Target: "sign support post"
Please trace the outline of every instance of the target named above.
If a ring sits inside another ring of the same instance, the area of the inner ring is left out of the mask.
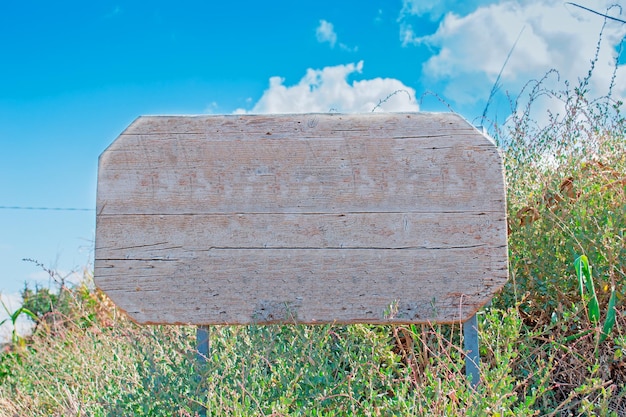
[[[480,356],[479,351],[478,328],[477,317],[475,313],[470,319],[463,323],[463,336],[466,359],[466,375],[471,381],[471,386],[476,387],[480,381]]]
[[[207,361],[210,356],[210,339],[209,341],[210,333],[210,327],[207,325],[201,325],[197,327],[196,334],[197,358],[199,364],[203,364],[207,362]]]

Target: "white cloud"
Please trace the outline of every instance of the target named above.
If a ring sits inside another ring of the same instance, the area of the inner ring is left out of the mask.
[[[115,17],[122,13],[122,9],[118,6],[116,5],[113,10],[112,10],[104,16],[106,20],[107,19],[110,19]]]
[[[328,21],[321,19],[319,25],[316,29],[316,35],[318,42],[322,43],[327,42],[330,44],[331,48],[334,47],[337,41],[337,36],[334,30],[334,25]]]
[[[217,112],[219,106],[217,102],[214,101],[207,105],[204,111],[204,113],[212,114]]]
[[[316,35],[318,42],[323,43],[328,42],[333,49],[337,43],[338,38],[336,33],[334,29],[334,25],[328,21],[321,19],[319,25],[316,29]],[[358,46],[351,47],[341,42],[337,45],[343,50],[349,52],[354,52],[358,51]]]
[[[339,43],[339,47],[343,50],[349,52],[357,52],[358,50],[358,46],[351,47],[343,43]]]
[[[454,9],[456,13],[464,14],[472,11],[482,5],[499,2],[496,0],[476,0],[459,2],[458,0],[403,0],[403,5],[400,14],[400,21],[409,16],[427,17],[434,21],[438,20],[445,14]]]
[[[568,79],[573,86],[588,73],[594,55],[603,18],[557,0],[513,0],[480,6],[468,13],[447,12],[435,33],[424,36],[417,36],[412,26],[407,22],[408,16],[436,12],[438,6],[415,0],[405,0],[403,12],[400,17],[401,39],[404,45],[417,44],[430,46],[437,51],[423,66],[424,84],[429,88],[440,92],[446,99],[465,104],[474,104],[481,100],[485,100],[507,56],[518,36],[522,32],[518,42],[503,72],[500,82],[503,89],[516,94],[528,80],[541,78],[550,69],[558,69],[561,82]],[[604,95],[608,90],[615,63],[616,54],[615,50],[626,34],[626,26],[617,22],[608,22],[602,38],[602,46],[590,85],[592,96]],[[618,71],[618,79],[614,93],[623,98],[626,94],[626,86],[623,80],[626,68],[623,64]],[[613,0],[585,6],[604,12]]]
[[[308,69],[305,76],[295,85],[291,86],[284,85],[284,79],[280,77],[272,77],[268,88],[260,99],[254,106],[250,113],[293,113],[326,112],[335,111],[343,113],[349,113],[370,112],[374,109],[382,111],[418,111],[420,106],[414,101],[415,91],[398,80],[387,78],[377,78],[350,82],[346,79],[352,74],[361,72],[363,67],[363,60],[357,63],[327,67],[320,69]],[[235,112],[241,114],[245,110],[239,109]]]
[[[448,5],[449,1],[441,0],[403,0],[403,6],[400,13],[401,15],[401,19],[408,15],[422,16],[427,15],[434,20],[442,16],[449,9]]]
[[[383,16],[384,14],[382,9],[378,9],[376,17],[374,19],[374,23],[377,24],[381,24],[383,21]]]

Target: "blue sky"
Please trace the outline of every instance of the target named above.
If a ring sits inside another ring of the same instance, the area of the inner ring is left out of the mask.
[[[500,79],[501,86],[490,112],[490,120],[504,121],[507,115],[507,92],[515,96],[529,79],[540,78],[549,68],[559,69],[562,80],[576,80],[587,73],[604,19],[565,3],[550,0],[488,1],[381,0],[238,2],[40,1],[4,2],[0,7],[0,263],[0,290],[7,300],[27,283],[49,285],[47,275],[39,266],[21,259],[31,258],[66,275],[91,265],[95,224],[95,211],[26,210],[7,207],[33,207],[94,209],[98,155],[140,114],[213,114],[329,111],[348,112],[369,111],[395,90],[403,90],[375,110],[380,111],[446,111],[437,97],[423,94],[431,91],[472,122],[480,116],[495,80],[514,42],[520,38]],[[601,52],[591,88],[601,93],[608,87],[620,43],[625,39],[626,25],[609,21],[604,33]],[[626,73],[623,55],[620,59],[614,95],[626,98]],[[604,12],[608,5],[619,1],[580,1],[579,4]],[[609,12],[624,19],[616,7]]]

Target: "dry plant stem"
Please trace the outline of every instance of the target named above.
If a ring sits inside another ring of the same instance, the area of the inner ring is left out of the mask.
[[[429,361],[429,351],[427,343],[427,338],[426,325],[422,323],[421,327],[421,331],[420,335],[421,339],[421,343],[422,349],[421,348],[422,355],[421,353],[422,361],[422,369],[426,369],[428,365]]]
[[[587,387],[579,392],[571,391],[567,399],[561,402],[548,416],[556,416],[558,411],[559,412],[564,409],[568,409],[573,410],[577,405],[581,403],[581,400],[574,400],[575,397],[586,394],[594,393],[600,389],[604,389],[612,385],[612,381],[607,381],[599,384],[595,384],[591,387]]]
[[[411,370],[412,375],[411,380],[416,388],[420,385],[420,371],[416,361],[414,346],[413,336],[409,330],[402,326],[394,326],[394,334],[397,343],[401,350],[402,356]],[[404,336],[404,344],[398,333],[402,332]]]

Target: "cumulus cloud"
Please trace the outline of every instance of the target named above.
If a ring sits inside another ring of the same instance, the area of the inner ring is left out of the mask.
[[[480,6],[485,4],[496,3],[499,1],[495,0],[477,0],[460,2],[457,0],[403,0],[403,5],[400,14],[400,20],[412,15],[422,17],[427,17],[431,20],[436,21],[450,10],[453,9],[460,14],[468,13]]]
[[[437,52],[422,66],[425,84],[441,83],[444,96],[460,103],[472,104],[485,97],[493,84],[510,50],[519,36],[519,40],[502,74],[501,83],[505,89],[514,92],[519,91],[528,80],[541,78],[548,70],[557,69],[561,80],[570,80],[573,84],[586,75],[596,51],[598,36],[604,21],[601,17],[556,0],[512,0],[479,6],[467,14],[447,12],[435,33],[418,37],[412,27],[407,25],[405,17],[412,13],[416,15],[427,13],[428,9],[421,6],[423,2],[406,0],[401,17],[401,39],[404,45],[418,44],[432,47]],[[626,26],[617,22],[608,22],[603,34],[601,48],[590,86],[591,90],[599,95],[604,94],[608,91],[617,56],[616,49],[626,34]],[[610,0],[595,3],[592,8],[603,11],[612,4]],[[626,95],[624,83],[617,83],[614,93],[622,97]],[[618,80],[626,76],[624,65],[618,68]]]
[[[334,47],[337,41],[337,36],[334,30],[334,25],[328,21],[321,19],[319,25],[316,30],[316,35],[318,42],[322,43],[327,42],[329,43],[331,47]]]
[[[334,48],[337,43],[338,38],[336,33],[334,29],[334,25],[327,21],[322,19],[316,29],[316,35],[318,42],[323,43],[329,43],[330,47]],[[354,52],[358,51],[358,46],[351,47],[341,42],[337,45],[339,45],[340,49],[350,52]]]
[[[498,2],[498,0],[473,0],[460,2],[457,0],[403,0],[403,4],[398,19],[400,26],[400,38],[403,46],[407,46],[418,42],[419,37],[413,23],[414,18],[426,19],[432,22],[437,22],[446,14],[453,10],[458,15],[465,15],[472,12],[481,6]],[[423,25],[418,24],[418,28]]]
[[[212,102],[206,106],[204,112],[210,114],[216,113],[219,107],[218,103],[214,101]]]
[[[252,109],[250,113],[299,113],[335,111],[345,113],[353,113],[377,111],[418,111],[420,106],[414,101],[415,91],[398,80],[389,78],[377,78],[348,82],[348,76],[357,73],[361,73],[363,66],[363,60],[355,64],[332,66],[321,69],[308,69],[305,75],[296,85],[286,86],[282,77],[271,77],[269,81],[269,87]],[[243,109],[239,109],[235,112],[242,113]]]

